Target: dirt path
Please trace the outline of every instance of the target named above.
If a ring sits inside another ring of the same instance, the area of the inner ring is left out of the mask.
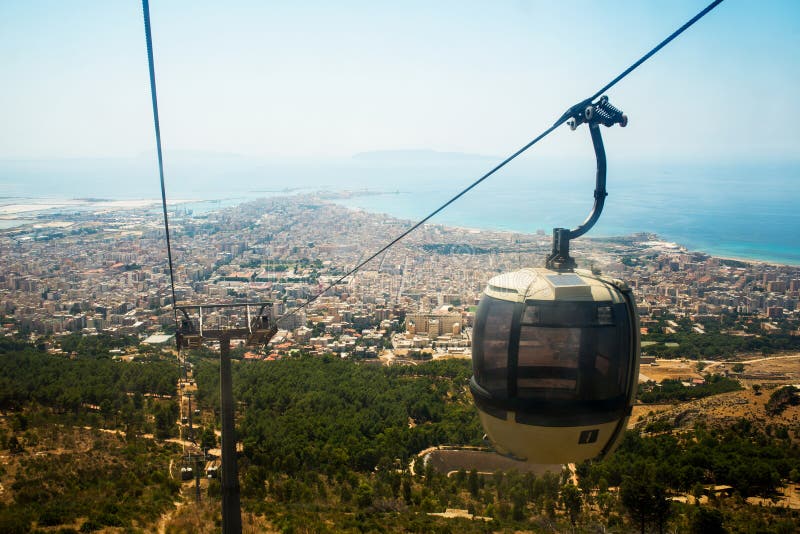
[[[800,359],[800,353],[788,355],[764,357],[746,360],[728,361],[710,361],[706,360],[703,362],[708,364],[705,368],[705,370],[721,365],[738,363],[747,364],[776,360]]]
[[[166,528],[171,519],[176,516],[180,509],[187,501],[184,492],[187,486],[181,483],[181,487],[179,491],[179,500],[173,502],[173,507],[165,512],[161,515],[157,524],[157,530],[158,534],[166,534]],[[163,441],[181,445],[184,451],[189,447],[196,447],[196,444],[182,438],[183,429],[181,424],[181,429],[180,438],[170,438]],[[184,390],[187,385],[180,378],[176,387],[180,405],[180,415],[183,416],[184,402]],[[168,477],[173,478],[173,474],[174,458],[170,458],[168,469]],[[143,436],[154,440],[154,435],[151,434]]]
[[[174,507],[161,515],[157,524],[157,530],[158,534],[166,534],[166,527],[168,523],[178,512],[181,507],[185,505],[185,500],[180,501],[176,501],[173,503]]]

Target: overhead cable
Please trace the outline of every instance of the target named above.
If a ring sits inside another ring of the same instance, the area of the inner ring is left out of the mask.
[[[279,322],[301,311],[348,277],[354,274],[382,253],[386,251],[429,220],[498,171],[559,127],[594,100],[618,83],[651,57],[720,4],[724,0],[715,0],[622,72],[590,97],[569,108],[556,122],[528,143],[505,159],[493,168],[422,219],[406,230],[383,247],[330,284],[302,305],[279,318]]]
[[[150,85],[156,140],[163,213],[165,230],[173,310],[175,317],[176,328],[177,326],[177,316],[175,282],[170,236],[163,164],[162,146],[158,108],[153,51],[151,32],[149,4],[149,0],[142,0],[143,11],[149,70]]]

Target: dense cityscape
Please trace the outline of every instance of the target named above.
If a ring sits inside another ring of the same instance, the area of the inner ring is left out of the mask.
[[[334,203],[337,194],[314,194],[266,199],[196,215],[179,204],[171,209],[170,219],[176,283],[175,293],[179,303],[272,302],[272,317],[287,315],[267,353],[247,355],[251,358],[279,358],[297,350],[357,357],[401,358],[409,355],[468,355],[473,314],[486,280],[498,273],[526,266],[540,266],[551,245],[549,233],[522,234],[427,225],[296,313],[290,313],[410,225],[407,221],[344,208]],[[78,333],[132,334],[143,338],[175,331],[162,217],[157,210],[56,210],[39,213],[31,225],[5,230],[0,236],[0,310],[5,318],[0,334],[24,333],[36,338]],[[645,234],[616,238],[579,240],[574,246],[579,266],[625,280],[634,288],[644,333],[675,334],[678,319],[689,319],[695,333],[703,334],[708,323],[726,324],[726,332],[744,336],[797,333],[799,320],[800,268],[711,257]],[[211,317],[205,322],[242,320],[237,316]]]

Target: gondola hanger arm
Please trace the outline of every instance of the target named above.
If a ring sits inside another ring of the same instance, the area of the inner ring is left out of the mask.
[[[607,166],[605,151],[600,129],[600,125],[608,127],[618,124],[622,127],[627,126],[628,118],[622,111],[610,104],[606,96],[602,96],[595,102],[585,101],[575,105],[558,121],[561,123],[566,122],[573,131],[580,125],[584,123],[588,124],[597,163],[596,182],[593,207],[587,218],[577,227],[571,230],[564,228],[553,228],[553,242],[551,254],[546,258],[546,268],[561,271],[572,271],[576,267],[576,263],[569,253],[569,240],[582,236],[595,225],[602,212],[607,194],[606,183]]]

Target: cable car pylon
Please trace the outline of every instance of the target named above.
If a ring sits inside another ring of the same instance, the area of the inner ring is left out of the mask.
[[[240,488],[238,477],[238,465],[236,447],[235,422],[230,351],[232,339],[243,339],[248,347],[262,346],[268,343],[279,330],[267,311],[272,302],[258,302],[256,303],[204,304],[177,305],[176,309],[184,315],[176,335],[176,340],[179,350],[183,348],[197,348],[206,341],[215,340],[219,342],[220,354],[220,404],[222,433],[221,440],[221,482],[222,504],[222,534],[240,534],[242,530],[241,519]],[[204,327],[202,319],[204,310],[244,308],[247,319],[247,325],[243,327],[239,325],[227,326],[219,325],[213,328]],[[259,313],[251,318],[250,307],[259,307]],[[192,319],[190,312],[197,313],[197,321]]]
[[[627,125],[627,117],[604,97],[594,102],[584,102],[571,108],[569,123],[573,130],[584,122],[588,124],[597,161],[596,183],[592,210],[586,220],[574,229],[554,228],[552,253],[546,259],[545,268],[526,268],[494,277],[489,281],[477,310],[473,332],[473,376],[470,381],[470,388],[487,436],[499,453],[535,464],[563,464],[604,457],[616,447],[627,424],[635,398],[640,352],[638,321],[631,289],[623,282],[578,269],[569,252],[569,241],[587,233],[599,219],[606,197],[606,160],[600,126]]]

